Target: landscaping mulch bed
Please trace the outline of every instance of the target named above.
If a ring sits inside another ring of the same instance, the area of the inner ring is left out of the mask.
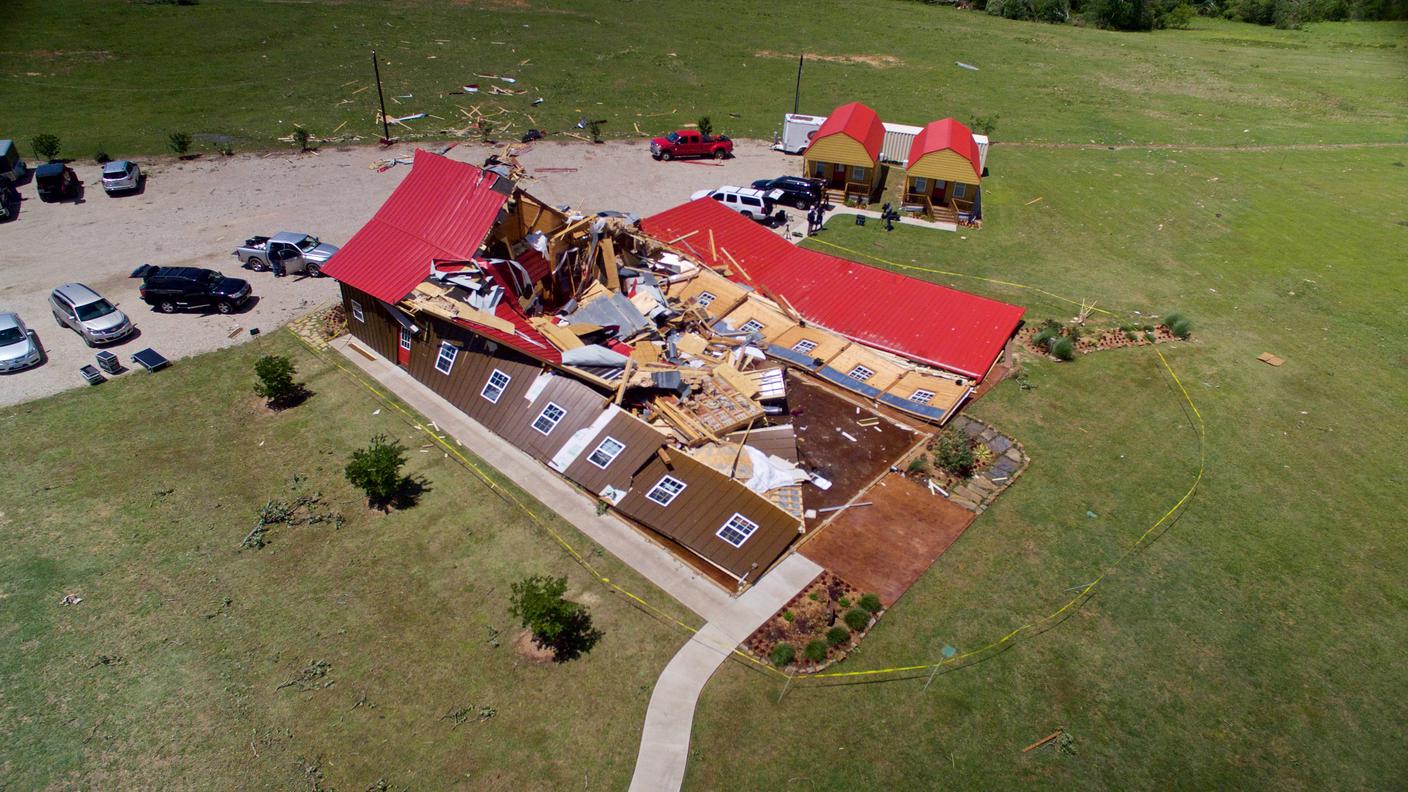
[[[1120,348],[1144,346],[1157,343],[1164,343],[1181,340],[1166,327],[1160,325],[1149,331],[1141,329],[1127,331],[1117,327],[1101,329],[1084,329],[1084,334],[1075,342],[1075,351],[1079,354],[1088,354],[1092,352]],[[1042,327],[1030,325],[1023,328],[1018,332],[1017,339],[1024,349],[1052,360],[1058,359],[1045,348],[1033,343],[1033,338],[1041,331]],[[1066,331],[1062,335],[1070,335]]]
[[[1029,458],[1020,443],[980,420],[962,414],[950,421],[945,430],[960,433],[967,437],[978,463],[967,477],[959,477],[934,463],[933,447],[939,442],[937,437],[924,452],[907,466],[906,475],[926,485],[929,480],[942,489],[950,501],[980,514],[1008,487],[1012,485],[1029,464]]]
[[[833,573],[825,570],[743,642],[744,648],[755,656],[789,673],[809,673],[819,671],[844,657],[864,636],[883,612],[877,599],[873,604],[875,608],[873,612],[863,609],[860,604],[865,594]],[[780,644],[790,644],[795,651],[795,657],[791,663],[777,664],[773,658],[774,649]],[[813,661],[805,656],[806,647],[817,640],[827,645],[825,655]],[[863,628],[855,630],[848,626],[846,616],[851,611],[858,611],[862,616],[853,618],[858,624],[864,619]],[[845,639],[833,643],[828,642],[828,631],[838,627],[846,632]]]

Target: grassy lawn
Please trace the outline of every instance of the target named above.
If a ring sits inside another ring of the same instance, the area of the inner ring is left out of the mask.
[[[514,139],[531,125],[557,132],[588,114],[612,137],[662,131],[710,113],[718,130],[770,138],[791,106],[799,43],[818,56],[806,67],[801,110],[822,114],[844,101],[862,99],[892,121],[921,124],[936,117],[1000,116],[995,140],[1115,144],[1163,142],[1233,145],[1404,140],[1403,92],[1383,89],[1386,75],[1403,75],[1406,23],[1326,23],[1299,33],[1199,18],[1192,30],[1129,34],[1012,21],[918,3],[871,0],[840,4],[717,0],[704,9],[668,3],[606,3],[599,0],[456,3],[349,0],[335,4],[244,0],[203,0],[195,6],[154,5],[126,0],[17,0],[6,4],[7,38],[0,51],[0,96],[7,111],[1,136],[19,139],[27,155],[31,136],[50,131],[65,140],[64,155],[88,160],[100,145],[115,156],[165,152],[170,132],[231,137],[236,149],[273,147],[299,123],[317,134],[356,133],[369,142],[379,136],[369,50],[379,51],[387,97],[390,116],[427,112],[443,118],[410,122],[420,132],[463,126],[459,107],[507,108]],[[448,95],[466,83],[492,84],[474,73],[513,75],[523,96]],[[977,72],[957,68],[955,60],[978,65]]]
[[[820,239],[892,261],[1033,284],[1120,311],[1185,312],[1197,323],[1195,341],[1164,348],[1208,422],[1208,473],[1189,511],[1160,539],[1117,571],[1076,616],[988,662],[940,676],[925,693],[919,680],[818,688],[795,684],[780,706],[777,688],[727,668],[706,688],[697,721],[690,787],[709,790],[743,777],[762,789],[901,789],[1035,787],[1062,789],[1387,788],[1402,785],[1408,675],[1401,661],[1408,630],[1402,618],[1408,554],[1398,536],[1408,470],[1398,439],[1406,437],[1408,277],[1402,270],[1408,178],[1398,151],[1240,152],[1044,151],[1002,150],[987,190],[985,229],[958,234],[832,221]],[[1101,352],[1067,364],[1027,360],[1031,391],[1006,380],[973,410],[1025,442],[1031,469],[922,578],[842,668],[852,670],[933,661],[944,644],[971,650],[1056,607],[1119,555],[1187,487],[1197,466],[1196,436],[1150,349]],[[1072,317],[1075,307],[1035,294],[967,279],[908,272],[1030,306],[1030,320]],[[1059,728],[1073,734],[1075,755],[1020,749]],[[1281,369],[1254,360],[1264,350],[1288,358]]]
[[[681,633],[609,595],[518,510],[438,451],[418,453],[426,439],[375,401],[363,388],[280,333],[266,340],[185,361],[158,375],[132,374],[104,385],[0,411],[9,464],[0,486],[0,524],[8,539],[0,553],[0,782],[6,789],[363,789],[383,778],[394,789],[622,789],[634,765],[637,735],[654,678],[683,639]],[[561,666],[538,666],[517,657],[507,599],[511,582],[535,572],[568,576],[570,597],[590,605],[605,638],[589,656]],[[430,483],[418,506],[387,515],[369,511],[341,475],[349,452],[380,430],[400,438],[412,449],[409,470]],[[295,474],[347,518],[342,526],[275,527],[262,550],[236,550],[266,498],[291,496]],[[316,396],[292,411],[270,416],[249,391],[253,358],[270,348],[291,355]],[[593,558],[607,573],[688,622],[693,618],[606,555]],[[318,660],[332,665],[308,690],[278,687]],[[314,787],[303,764],[321,766],[324,787]],[[597,553],[590,541],[559,524],[576,546]],[[472,714],[462,726],[442,717],[464,707]],[[84,598],[77,606],[59,604],[69,592]],[[479,723],[482,706],[496,712]]]

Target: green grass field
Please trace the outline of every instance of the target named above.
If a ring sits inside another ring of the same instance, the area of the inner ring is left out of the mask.
[[[623,789],[634,764],[638,731],[655,678],[684,633],[629,606],[592,580],[540,528],[438,450],[420,453],[427,440],[362,388],[281,333],[261,342],[181,362],[159,375],[129,374],[121,380],[0,412],[10,463],[0,484],[0,523],[8,537],[0,555],[0,786],[9,789],[363,789],[383,778],[394,789]],[[519,632],[508,612],[509,583],[537,573],[568,576],[570,597],[588,604],[605,637],[591,655],[561,666],[544,667],[520,659],[511,645]],[[340,473],[350,452],[380,430],[400,438],[412,449],[409,470],[430,483],[418,506],[386,515],[368,510]],[[266,498],[291,498],[294,475],[306,476],[301,492],[320,491],[346,524],[274,528],[262,550],[237,550]],[[293,355],[315,397],[280,415],[266,414],[250,390],[254,357],[270,349]],[[568,527],[555,525],[610,575],[686,621],[694,618]],[[318,660],[332,665],[312,690],[276,689]],[[302,764],[321,766],[325,787],[313,787]],[[442,717],[464,707],[473,714],[462,726]],[[69,592],[84,598],[77,606],[59,604]],[[482,706],[496,713],[480,723]]]
[[[357,134],[370,141],[379,136],[369,51],[380,52],[386,95],[391,117],[426,112],[443,118],[410,122],[419,133],[464,126],[458,107],[508,108],[515,138],[531,125],[558,132],[584,116],[606,120],[604,134],[632,137],[635,123],[653,134],[709,114],[722,132],[769,138],[792,106],[797,49],[819,55],[806,67],[801,110],[819,114],[854,98],[868,102],[888,121],[921,124],[938,117],[999,116],[995,141],[1244,144],[1405,141],[1403,90],[1384,90],[1386,75],[1402,76],[1408,61],[1408,23],[1329,23],[1299,33],[1200,18],[1191,30],[1133,34],[1008,21],[981,14],[894,0],[831,4],[718,0],[701,9],[652,2],[397,2],[350,0],[338,4],[204,0],[193,6],[152,5],[124,0],[19,0],[5,6],[7,36],[0,52],[0,92],[6,111],[1,136],[27,142],[41,131],[61,136],[66,156],[87,160],[100,146],[115,156],[164,153],[171,131],[232,138],[235,150],[274,147],[300,123],[315,134]],[[474,73],[512,75],[523,96],[447,95],[465,83],[492,84]],[[977,72],[957,68],[955,60],[980,66]]]

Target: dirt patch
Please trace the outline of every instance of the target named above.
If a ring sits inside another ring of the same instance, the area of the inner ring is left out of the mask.
[[[530,663],[540,665],[550,665],[555,663],[553,649],[539,646],[533,638],[531,631],[525,628],[515,637],[512,645],[513,651],[520,658]]]
[[[887,606],[893,604],[971,524],[976,514],[930,491],[924,486],[899,474],[890,474],[864,496],[872,505],[847,509],[800,548],[800,552],[826,569],[866,591],[877,593]]]
[[[905,65],[904,61],[895,56],[889,55],[856,54],[838,55],[829,55],[807,52],[804,57],[813,60],[836,63],[865,65],[875,68],[893,68]],[[762,50],[754,53],[754,57],[793,59],[797,57],[797,53],[790,53],[767,50]]]

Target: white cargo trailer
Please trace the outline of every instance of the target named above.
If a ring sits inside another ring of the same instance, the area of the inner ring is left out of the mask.
[[[773,148],[791,154],[801,153],[807,146],[813,135],[825,121],[826,117],[790,113],[785,115],[783,128]],[[921,131],[923,127],[889,123],[884,123],[885,134],[880,157],[882,161],[903,165],[907,157],[914,137]],[[979,150],[980,168],[985,168],[989,142],[987,136],[974,134],[974,138]]]

